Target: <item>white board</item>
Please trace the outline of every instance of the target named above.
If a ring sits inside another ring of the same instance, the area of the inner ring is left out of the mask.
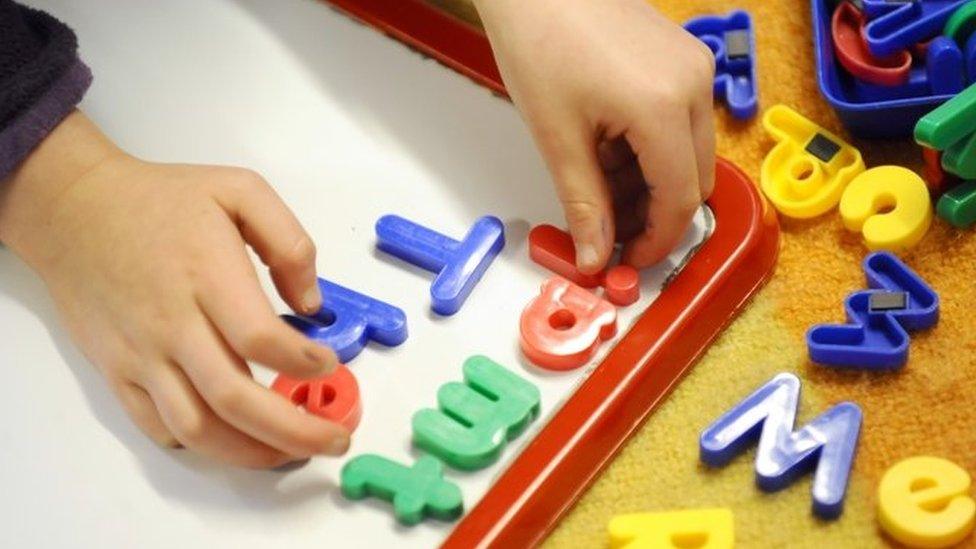
[[[544,167],[514,108],[463,78],[313,1],[132,2],[47,0],[31,3],[68,21],[78,31],[83,53],[97,79],[82,108],[128,151],[152,160],[243,165],[260,171],[291,206],[318,244],[320,275],[401,307],[408,315],[410,339],[394,350],[371,346],[349,364],[363,391],[364,415],[348,456],[338,459],[321,458],[288,473],[228,469],[183,452],[158,450],[131,425],[98,375],[71,344],[41,283],[8,251],[0,252],[0,312],[4,341],[1,363],[7,381],[0,389],[0,486],[0,546],[267,547],[271,546],[430,547],[444,538],[453,524],[428,522],[412,528],[397,526],[385,501],[347,502],[338,492],[338,471],[349,457],[368,452],[411,463],[418,454],[410,446],[410,416],[421,407],[433,407],[438,386],[460,379],[463,359],[484,353],[537,385],[542,393],[542,417],[506,449],[499,464],[475,473],[447,472],[462,487],[468,509],[593,365],[560,374],[530,367],[518,350],[518,316],[549,274],[528,259],[525,239],[530,226],[545,222],[560,224],[561,214]],[[507,245],[458,314],[444,318],[429,312],[430,275],[374,249],[373,223],[384,213],[396,213],[458,238],[479,215],[493,214],[505,221]],[[711,220],[703,209],[680,249],[658,267],[644,271],[642,302],[620,310],[620,335],[649,303],[668,274],[708,232]],[[258,370],[258,379],[270,383],[271,373]]]

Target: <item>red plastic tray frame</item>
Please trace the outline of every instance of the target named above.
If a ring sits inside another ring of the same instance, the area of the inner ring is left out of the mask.
[[[627,440],[661,402],[752,295],[771,275],[778,255],[779,231],[775,216],[748,177],[732,163],[719,158],[714,192],[708,203],[717,219],[714,233],[592,373],[453,530],[442,546],[448,548],[532,546],[542,541]],[[485,34],[422,0],[326,0],[353,17],[384,32],[502,95],[506,94]]]

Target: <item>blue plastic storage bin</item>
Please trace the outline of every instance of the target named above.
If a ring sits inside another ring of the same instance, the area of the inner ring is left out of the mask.
[[[911,138],[917,120],[953,96],[951,95],[937,95],[870,102],[857,101],[852,93],[854,86],[853,78],[840,67],[834,54],[830,26],[834,0],[811,0],[817,77],[820,92],[836,112],[845,128],[854,136],[864,138]]]

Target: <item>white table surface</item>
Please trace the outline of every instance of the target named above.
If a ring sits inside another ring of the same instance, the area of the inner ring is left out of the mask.
[[[369,348],[349,365],[360,381],[366,411],[349,456],[372,450],[406,462],[418,455],[409,446],[409,414],[419,407],[434,405],[437,386],[460,378],[461,361],[474,353],[486,354],[541,386],[543,414],[549,414],[585,373],[547,375],[526,364],[517,351],[517,316],[548,273],[527,260],[524,239],[531,224],[562,221],[547,174],[513,106],[436,64],[312,0],[264,1],[30,0],[71,24],[79,35],[82,55],[97,77],[82,107],[119,145],[144,158],[163,161],[243,165],[260,171],[277,189],[319,245],[319,274],[402,307],[408,315],[412,339],[396,350]],[[426,524],[410,529],[396,526],[386,503],[347,503],[335,489],[342,460],[319,459],[292,473],[229,469],[181,451],[160,451],[130,423],[94,368],[72,346],[41,283],[11,252],[0,250],[0,364],[6,381],[0,388],[0,547],[340,547],[431,546],[447,533],[450,525]],[[373,250],[373,222],[388,211],[407,216],[459,237],[477,216],[493,213],[506,222],[508,245],[459,314],[444,320],[427,312],[430,276]],[[674,262],[704,233],[703,215],[674,259],[644,273],[645,305]],[[462,485],[469,507],[500,470],[496,467],[474,475],[449,474]],[[642,307],[621,309],[622,330]],[[504,454],[509,459],[531,431]]]

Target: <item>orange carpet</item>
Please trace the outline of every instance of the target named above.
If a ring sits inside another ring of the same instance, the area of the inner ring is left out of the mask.
[[[845,230],[836,212],[805,222],[782,219],[782,251],[774,277],[620,454],[547,540],[549,547],[598,547],[607,545],[606,525],[612,516],[623,513],[721,506],[734,511],[736,544],[742,547],[883,547],[895,544],[879,532],[875,516],[877,483],[886,469],[902,458],[923,454],[945,457],[976,475],[976,233],[954,229],[937,219],[922,243],[902,258],[937,290],[942,298],[941,321],[931,331],[913,335],[910,362],[901,371],[888,374],[830,370],[808,362],[803,335],[811,324],[842,321],[844,296],[865,286],[860,263],[866,253],[859,236]],[[777,372],[795,372],[803,381],[799,422],[804,423],[834,403],[848,399],[863,407],[864,423],[843,517],[828,523],[812,516],[809,474],[779,493],[767,494],[753,486],[754,448],[721,469],[708,471],[698,463],[697,437],[701,429]],[[761,108],[783,102],[840,135],[847,136],[828,104],[820,97],[815,78],[809,3],[802,1],[739,0],[736,4],[715,0],[657,0],[652,2],[677,22],[698,15],[744,8],[752,14],[756,31]],[[737,163],[758,182],[761,160],[772,144],[757,120],[737,123],[718,107],[719,153]],[[920,171],[920,150],[912,143],[855,141],[868,166],[897,163]],[[459,11],[472,18],[472,12],[462,6]],[[963,545],[976,546],[972,535]],[[442,5],[460,0],[435,0]]]

